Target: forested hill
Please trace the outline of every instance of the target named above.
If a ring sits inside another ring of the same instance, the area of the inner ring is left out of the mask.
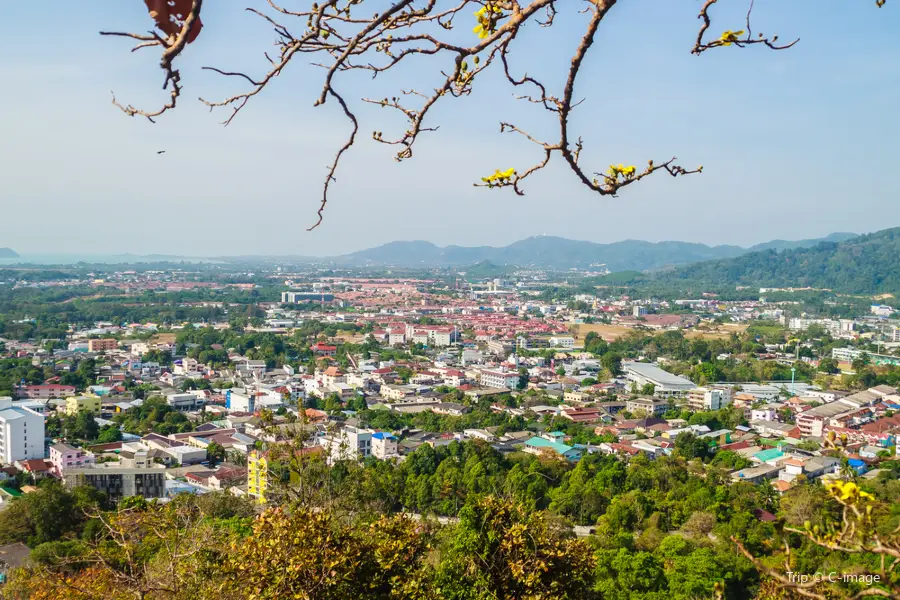
[[[751,253],[735,258],[709,261],[678,268],[659,277],[664,280],[722,284],[827,288],[844,293],[879,293],[900,291],[900,228],[892,228],[840,242],[823,242],[811,247],[778,251],[772,250]]]

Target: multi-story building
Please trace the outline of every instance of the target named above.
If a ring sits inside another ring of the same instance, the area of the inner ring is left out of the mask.
[[[247,465],[248,489],[248,495],[260,503],[265,503],[268,486],[269,468],[268,457],[266,453],[258,450],[253,450],[248,455]]]
[[[334,295],[330,293],[325,293],[298,291],[286,291],[282,293],[282,303],[287,304],[292,304],[314,302],[332,302],[334,299]]]
[[[687,401],[687,405],[690,410],[699,411],[710,411],[717,410],[732,403],[732,388],[710,388],[702,387],[691,390],[688,394]]]
[[[75,387],[70,385],[48,384],[43,385],[36,385],[20,386],[17,390],[17,397],[21,398],[36,399],[65,398],[75,393]]]
[[[105,493],[111,500],[116,501],[129,496],[141,496],[145,498],[161,498],[166,496],[165,475],[165,469],[161,467],[129,467],[114,463],[102,463],[90,468],[69,468],[64,475],[64,481],[68,487],[73,487],[87,485]]]
[[[329,464],[343,460],[357,460],[366,458],[372,454],[372,438],[374,431],[347,425],[320,438],[320,442],[326,453]]]
[[[832,348],[832,358],[840,362],[851,362],[865,355],[867,356],[872,364],[881,365],[889,365],[900,366],[900,357],[866,352],[856,348],[845,347],[841,348]]]
[[[661,400],[650,397],[640,397],[626,400],[626,410],[633,414],[643,414],[649,416],[659,416],[666,412],[669,403],[665,400]]]
[[[0,463],[9,464],[22,460],[44,459],[45,420],[43,415],[36,411],[22,406],[14,406],[11,398],[0,398]]]
[[[551,347],[551,342],[549,337],[539,337],[535,336],[531,337],[519,336],[516,340],[516,346],[518,350],[524,350],[543,349]]]
[[[104,352],[114,350],[118,348],[118,340],[111,338],[105,338],[101,339],[90,339],[88,342],[88,352]]]
[[[322,343],[317,343],[310,346],[311,351],[318,356],[332,356],[336,355],[337,347],[335,346]]]
[[[205,399],[203,396],[189,392],[182,393],[169,394],[166,396],[167,404],[179,411],[190,411],[201,408],[205,405]]]
[[[520,376],[518,372],[502,371],[485,370],[480,372],[479,377],[479,381],[482,386],[496,388],[502,388],[515,389],[518,384]]]
[[[56,477],[63,478],[67,470],[74,468],[81,468],[88,467],[94,464],[94,456],[80,448],[76,448],[67,444],[59,443],[50,447],[50,461],[52,465],[51,471]]]
[[[100,396],[89,394],[79,396],[66,398],[65,413],[70,416],[74,416],[82,412],[87,412],[99,416],[101,413],[101,400]]]
[[[383,459],[398,456],[398,439],[392,434],[381,431],[372,433],[372,442],[371,447],[372,451],[372,455],[379,459]]]

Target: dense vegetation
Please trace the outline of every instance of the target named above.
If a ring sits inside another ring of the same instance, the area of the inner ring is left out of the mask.
[[[880,293],[900,291],[900,270],[896,258],[900,252],[900,228],[892,228],[838,243],[823,242],[810,248],[801,248],[783,251],[769,250],[747,254],[736,258],[705,262],[676,269],[662,278],[667,281],[689,281],[756,286],[805,287],[824,288],[846,293]]]
[[[900,491],[895,471],[889,469],[876,479],[835,491],[816,484],[800,484],[779,499],[770,486],[728,482],[726,465],[687,459],[679,453],[651,461],[640,456],[626,463],[617,458],[592,455],[574,465],[548,456],[500,455],[484,443],[455,443],[439,448],[422,446],[402,462],[340,463],[331,469],[317,458],[293,465],[291,477],[271,495],[281,506],[255,516],[250,504],[228,495],[184,496],[163,506],[129,498],[112,512],[101,513],[103,498],[81,500],[49,481],[35,494],[16,500],[0,517],[0,540],[25,542],[34,547],[35,567],[17,574],[2,593],[7,598],[142,598],[467,599],[518,598],[621,599],[790,597],[784,589],[775,594],[765,564],[780,565],[788,548],[796,572],[878,570],[877,556],[825,550],[813,539],[841,519],[841,498],[850,495],[873,506],[863,512],[874,516],[874,529],[887,537],[900,517],[888,508]],[[90,515],[43,528],[39,517],[82,502]],[[403,512],[453,515],[457,518],[442,528],[402,516]],[[593,524],[597,535],[576,539],[572,533],[572,524]],[[852,583],[835,587],[833,598],[863,589]]]

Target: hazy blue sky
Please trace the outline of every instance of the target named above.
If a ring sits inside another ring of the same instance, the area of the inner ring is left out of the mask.
[[[428,123],[442,128],[419,139],[415,159],[397,165],[390,149],[370,140],[371,131],[400,132],[405,123],[355,101],[362,96],[384,97],[412,85],[431,90],[448,64],[423,60],[374,87],[366,76],[337,83],[363,120],[360,141],[343,165],[323,226],[310,234],[326,164],[349,128],[333,101],[315,110],[311,104],[321,88],[321,72],[297,61],[227,129],[218,124],[225,114],[210,114],[195,98],[217,99],[244,89],[239,82],[199,70],[203,64],[262,73],[275,34],[258,18],[241,10],[244,5],[263,8],[264,0],[207,2],[202,35],[182,57],[184,92],[179,109],[153,124],[126,116],[110,105],[110,89],[123,101],[150,107],[165,101],[156,50],[130,54],[128,41],[97,36],[99,29],[145,31],[151,24],[141,0],[55,1],[0,3],[0,77],[3,93],[0,102],[0,244],[25,253],[336,254],[394,240],[423,239],[441,244],[500,245],[541,233],[602,242],[631,238],[749,245],[774,238],[798,239],[840,231],[865,232],[900,225],[896,160],[900,144],[900,2],[891,0],[879,11],[872,0],[757,0],[754,30],[802,39],[789,51],[727,48],[695,57],[689,53],[697,28],[697,0],[622,0],[603,25],[582,73],[576,95],[586,97],[573,119],[574,134],[585,137],[584,162],[601,170],[612,161],[639,164],[676,155],[687,165],[704,164],[704,175],[674,180],[661,174],[610,199],[582,188],[560,163],[530,180],[525,197],[471,187],[471,183],[496,168],[523,167],[540,158],[536,146],[497,131],[499,119],[510,119],[539,134],[555,127],[546,112],[513,100],[510,88],[486,77],[469,98],[445,100]],[[514,66],[559,84],[585,20],[575,0],[561,0],[559,25],[551,30],[530,27],[516,44]],[[742,28],[745,0],[721,0],[715,31]],[[374,11],[388,2],[368,0]],[[459,33],[472,36],[465,22]]]

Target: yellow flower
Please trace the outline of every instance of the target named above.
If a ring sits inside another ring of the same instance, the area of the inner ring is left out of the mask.
[[[614,178],[614,179],[621,175],[627,178],[635,177],[634,176],[636,172],[636,167],[632,165],[627,167],[620,163],[621,164],[615,165],[610,165],[608,172],[610,177]]]
[[[505,17],[501,8],[492,4],[487,4],[473,14],[477,17],[478,24],[472,30],[480,39],[484,39],[494,32],[496,28],[496,22],[501,18]]]
[[[489,184],[498,183],[507,183],[509,179],[516,175],[514,167],[501,172],[498,168],[491,176],[481,178],[484,182]]]
[[[745,31],[743,30],[735,31],[727,30],[720,36],[719,41],[725,46],[730,46],[733,42],[737,41],[740,36],[744,35]]]

